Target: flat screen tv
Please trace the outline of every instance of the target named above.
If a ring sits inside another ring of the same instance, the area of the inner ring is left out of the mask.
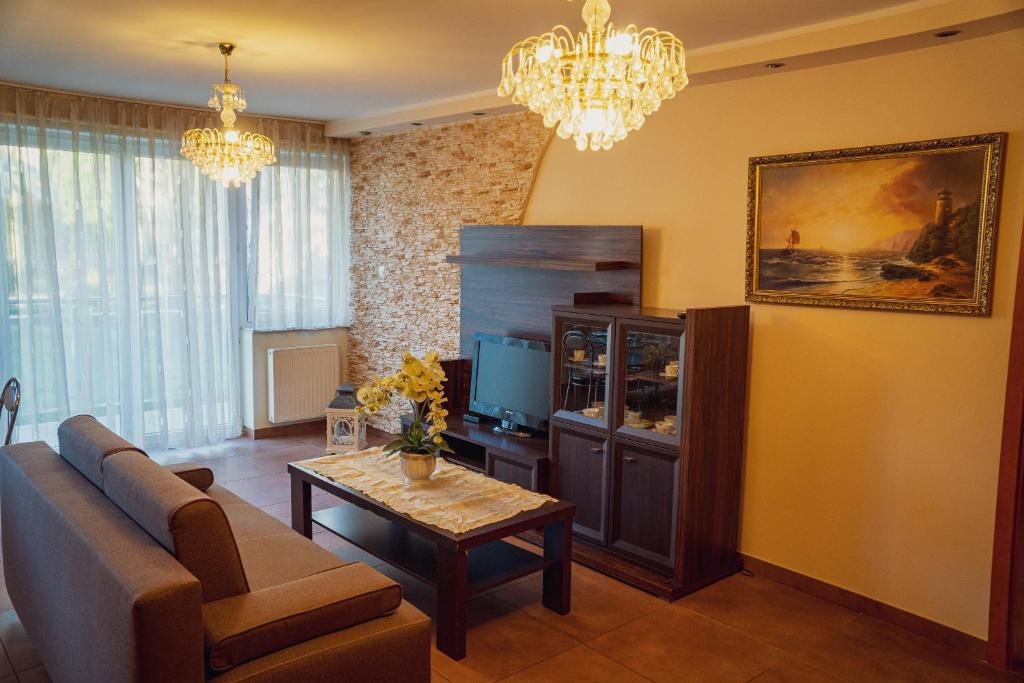
[[[472,375],[469,409],[476,413],[500,419],[502,423],[494,431],[521,436],[529,436],[519,428],[526,427],[532,430],[546,430],[549,414],[549,404],[551,359],[550,344],[542,341],[477,333],[474,337]]]

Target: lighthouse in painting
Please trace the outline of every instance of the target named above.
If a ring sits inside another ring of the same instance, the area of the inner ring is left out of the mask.
[[[952,193],[947,189],[945,189],[937,195],[934,223],[939,226],[948,227],[952,212]]]

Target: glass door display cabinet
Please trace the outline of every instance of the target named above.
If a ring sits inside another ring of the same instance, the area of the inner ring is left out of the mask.
[[[672,446],[678,445],[682,403],[682,381],[681,368],[684,346],[684,325],[680,319],[673,323],[657,323],[619,319],[616,335],[619,340],[616,368],[616,412],[614,426],[620,435]]]
[[[742,306],[671,311],[620,305],[554,306],[553,310],[552,411],[550,438],[551,488],[554,495],[576,503],[576,560],[663,597],[673,599],[737,571],[740,480],[745,425],[750,307]]]
[[[609,415],[609,400],[610,344],[614,329],[614,321],[606,317],[583,315],[557,317],[553,327],[553,367],[552,371],[553,385],[551,404],[553,417],[603,430],[607,428]]]

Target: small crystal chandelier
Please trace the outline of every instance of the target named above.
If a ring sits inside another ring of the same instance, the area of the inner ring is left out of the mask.
[[[239,187],[242,182],[249,182],[264,166],[277,162],[273,141],[265,135],[239,131],[234,127],[237,117],[236,112],[244,111],[247,105],[243,91],[239,85],[230,81],[229,75],[228,60],[235,46],[229,43],[219,43],[219,49],[224,58],[224,83],[213,84],[208,106],[221,112],[222,129],[212,129],[208,128],[187,130],[182,137],[181,154],[188,159],[206,175],[228,187]]]
[[[544,124],[565,139],[574,138],[578,150],[607,150],[643,125],[645,118],[659,109],[662,100],[671,99],[688,84],[683,43],[671,33],[650,28],[639,30],[633,24],[618,32],[608,21],[611,11],[608,0],[587,0],[582,12],[587,29],[575,37],[567,27],[560,25],[543,35],[529,38],[517,43],[504,58],[498,96],[507,97],[544,117]]]

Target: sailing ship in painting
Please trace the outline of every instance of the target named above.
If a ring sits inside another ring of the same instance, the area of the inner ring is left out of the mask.
[[[784,253],[787,255],[792,255],[795,251],[797,246],[800,245],[800,235],[799,231],[791,227],[789,236],[787,237],[786,246]]]
[[[757,255],[757,288],[758,292],[861,297],[868,299],[966,300],[974,297],[979,239],[979,209],[985,166],[979,150],[975,149],[920,156],[853,160],[842,164],[767,167],[763,170],[765,191],[760,203],[760,225]],[[802,239],[819,247],[802,248]]]

